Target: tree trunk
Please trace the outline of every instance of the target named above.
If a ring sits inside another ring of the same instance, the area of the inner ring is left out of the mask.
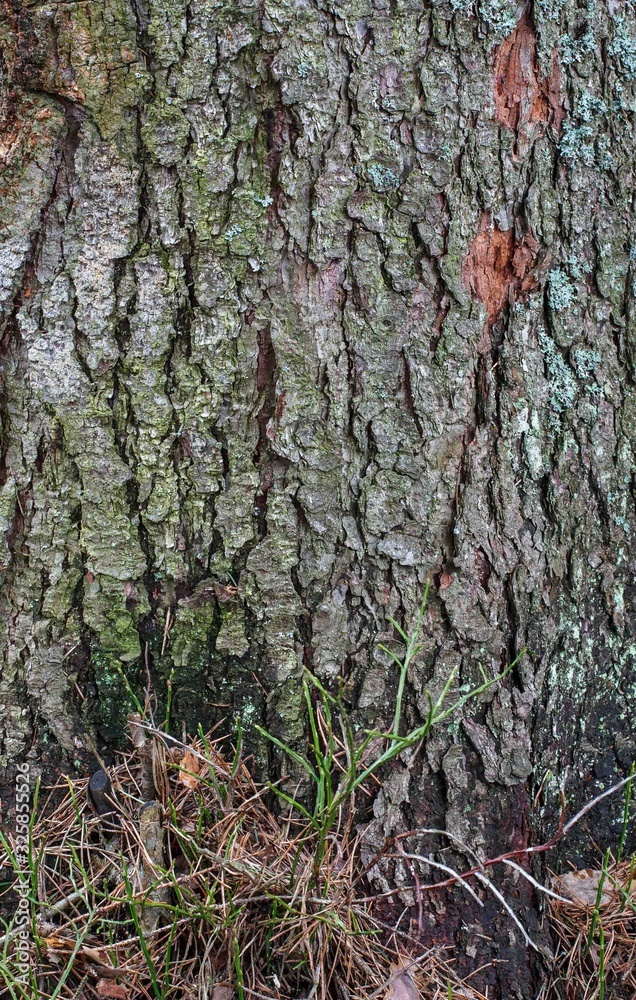
[[[377,837],[419,827],[446,829],[485,858],[551,834],[558,821],[561,780],[572,809],[625,772],[634,756],[634,472],[636,347],[634,202],[636,18],[632,3],[609,0],[378,0],[90,0],[3,0],[1,481],[2,654],[0,736],[6,802],[17,760],[86,770],[93,750],[120,740],[129,703],[120,673],[141,699],[148,682],[164,691],[173,671],[173,719],[177,726],[240,719],[262,766],[266,750],[251,728],[259,721],[292,742],[303,741],[302,667],[335,687],[340,679],[359,725],[387,727],[395,704],[396,672],[378,644],[394,641],[389,615],[411,628],[428,578],[433,581],[421,650],[409,679],[404,724],[418,724],[453,668],[462,686],[496,674],[526,646],[529,650],[503,684],[435,731],[423,750],[388,774],[373,806]],[[466,969],[497,959],[481,976],[493,996],[535,997],[542,975],[518,930],[494,898],[481,911],[461,889],[426,895],[421,938],[455,945]],[[584,862],[590,834],[603,846],[616,844],[622,803],[610,798],[588,816],[561,856]],[[540,905],[528,884],[497,872],[496,882],[534,935]],[[440,837],[421,836],[421,850],[462,868],[472,864]],[[411,877],[397,867],[386,872],[388,882]]]

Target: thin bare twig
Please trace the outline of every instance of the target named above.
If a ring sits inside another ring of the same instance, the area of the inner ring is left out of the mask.
[[[537,889],[552,898],[568,904],[571,901],[559,895],[547,887],[543,885],[536,880],[526,871],[519,865],[509,859],[503,859],[502,863],[515,870]]]
[[[475,877],[485,886],[489,889],[502,905],[522,934],[527,945],[533,948],[537,953],[542,954],[543,952],[530,936],[523,925],[499,890],[493,884],[481,871],[475,873]]]

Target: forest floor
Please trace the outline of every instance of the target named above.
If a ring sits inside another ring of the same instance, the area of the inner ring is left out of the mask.
[[[341,803],[333,824],[322,828],[304,807],[278,788],[284,808],[272,810],[272,786],[257,786],[238,750],[228,760],[219,745],[204,734],[184,745],[138,720],[133,721],[133,749],[114,767],[55,788],[37,810],[30,834],[30,867],[22,872],[13,846],[5,838],[0,863],[28,881],[33,905],[36,961],[30,964],[28,980],[21,979],[9,925],[0,946],[0,971],[12,999],[113,997],[125,1000],[197,997],[212,1000],[309,997],[354,1000],[460,997],[480,1000],[481,994],[457,978],[442,951],[424,948],[409,935],[386,926],[375,914],[360,850],[361,840]]]
[[[449,950],[428,946],[422,918],[424,895],[457,885],[482,907],[481,894],[489,893],[547,972],[540,1000],[632,1000],[636,995],[636,860],[623,858],[634,773],[594,798],[566,823],[565,808],[551,840],[485,860],[447,831],[405,831],[377,843],[369,839],[359,797],[371,795],[390,765],[417,753],[429,730],[502,681],[506,672],[467,692],[453,691],[454,675],[430,706],[424,723],[403,734],[402,701],[427,597],[411,637],[394,624],[406,646],[402,660],[387,650],[400,671],[390,731],[357,733],[341,700],[308,673],[303,683],[309,736],[306,754],[256,726],[289,772],[275,782],[257,783],[238,728],[234,744],[203,732],[183,742],[169,734],[169,705],[162,726],[155,725],[151,697],[142,706],[127,688],[139,711],[129,717],[130,749],[111,767],[102,766],[88,779],[65,778],[45,794],[37,787],[26,832],[0,835],[0,903],[7,914],[0,942],[0,979],[10,1000],[191,1000],[488,1000],[477,988],[479,967],[467,978],[458,976]],[[598,870],[571,871],[542,884],[530,872],[530,859],[551,849],[602,799],[623,789],[625,799],[622,833],[615,856],[607,851]],[[500,864],[528,881],[545,907],[541,942],[534,941],[489,873]],[[443,836],[474,864],[462,874],[434,858],[417,853],[417,837],[423,833]],[[388,886],[396,861],[405,866],[413,884]],[[387,902],[404,907],[398,920],[387,918]],[[432,871],[440,872],[441,881],[425,884]],[[415,912],[409,926],[402,919]]]
[[[23,880],[31,911],[31,952],[27,969],[21,967],[15,926],[8,922],[0,942],[0,977],[11,1000],[114,998],[125,1000],[188,998],[200,1000],[443,1000],[484,1000],[472,978],[460,980],[448,951],[423,946],[416,919],[403,931],[383,921],[378,903],[386,894],[374,894],[372,872],[383,860],[408,856],[405,838],[391,838],[372,858],[364,848],[364,827],[354,825],[356,788],[350,788],[346,734],[336,739],[328,702],[310,712],[315,754],[312,762],[286,747],[291,762],[311,769],[317,798],[311,811],[280,785],[256,785],[239,745],[225,755],[223,742],[202,734],[184,744],[137,716],[130,719],[132,749],[113,767],[97,771],[90,779],[64,781],[34,803],[26,868],[12,839],[2,836],[0,871],[14,873],[4,888],[15,893],[15,878]],[[540,996],[587,1000],[636,997],[636,861],[622,860],[607,853],[600,868],[553,877],[550,888],[535,883],[549,901],[546,916],[557,949],[552,957],[540,946],[552,975]],[[486,875],[490,861],[460,875],[444,865],[444,874],[471,893],[495,888]],[[414,855],[413,874],[418,894],[431,888],[421,884]],[[355,774],[374,774],[368,758],[359,763]],[[320,782],[321,762],[338,781]],[[501,904],[528,938],[509,904],[501,897]],[[509,858],[495,859],[525,870]],[[627,781],[626,817],[631,783]]]

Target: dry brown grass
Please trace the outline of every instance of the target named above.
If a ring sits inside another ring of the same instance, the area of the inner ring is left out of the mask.
[[[550,899],[549,913],[551,925],[558,943],[555,961],[555,974],[551,988],[553,996],[564,996],[569,1000],[633,1000],[636,996],[636,881],[634,860],[617,863],[608,855],[602,869],[574,871],[552,879],[552,888],[562,899]]]
[[[33,947],[31,981],[22,987],[14,967],[14,939],[9,928],[0,946],[0,975],[14,1000],[35,996],[67,1000],[94,997],[216,1000],[274,998],[357,1000],[459,997],[478,999],[479,993],[458,982],[442,953],[433,949],[417,955],[414,942],[389,930],[377,918],[362,875],[358,836],[352,828],[349,809],[344,807],[323,851],[316,852],[316,834],[310,820],[290,811],[278,816],[270,807],[267,790],[256,785],[244,760],[225,758],[219,744],[202,737],[185,745],[133,726],[135,747],[109,770],[113,814],[99,816],[89,795],[88,780],[67,781],[53,789],[46,803],[38,809],[33,829],[30,863]],[[0,864],[11,867],[12,844],[7,840]],[[145,806],[151,789],[159,807]]]

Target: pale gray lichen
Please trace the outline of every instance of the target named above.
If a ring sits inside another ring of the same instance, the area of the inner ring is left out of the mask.
[[[559,143],[559,152],[572,163],[581,162],[587,166],[596,166],[603,170],[609,170],[613,163],[610,148],[610,139],[606,132],[608,108],[605,101],[586,91],[578,100],[574,115],[564,123],[562,137]]]
[[[380,192],[398,188],[400,185],[400,179],[397,173],[389,167],[377,162],[373,162],[367,166],[367,173],[375,189]]]
[[[598,352],[584,348],[579,348],[573,352],[572,358],[575,370],[580,379],[588,378],[594,375],[596,370],[602,364],[602,359]]]
[[[581,260],[573,254],[570,254],[565,260],[569,273],[574,280],[583,280],[584,276],[590,274],[592,270],[592,266],[588,260],[584,258]]]
[[[570,65],[583,59],[595,52],[598,44],[597,39],[589,26],[581,38],[575,39],[568,35],[563,35],[560,39],[560,45],[562,56],[562,60],[565,65]]]
[[[559,268],[550,272],[548,284],[548,303],[551,309],[557,311],[561,311],[570,308],[573,304],[576,298],[576,289],[565,272]]]
[[[588,125],[576,125],[570,121],[566,121],[563,126],[563,133],[559,145],[559,150],[564,157],[572,162],[579,160],[588,166],[593,166],[595,158],[594,140],[595,134],[594,129]]]
[[[482,19],[491,30],[497,34],[506,35],[510,33],[515,28],[518,18],[517,3],[506,0],[480,0],[479,7],[479,14]]]
[[[541,15],[547,19],[558,21],[560,17],[567,0],[535,0],[535,8]]]
[[[462,13],[468,16],[477,16],[484,24],[489,31],[500,36],[506,36],[514,30],[518,20],[517,4],[508,0],[449,0],[452,11]]]
[[[636,37],[628,31],[625,16],[621,15],[614,20],[614,37],[608,49],[608,54],[616,59],[621,73],[629,80],[636,80]]]
[[[543,353],[548,376],[550,391],[550,406],[553,413],[559,415],[571,408],[577,395],[577,384],[572,373],[551,337],[543,329],[539,333],[539,345]]]
[[[260,205],[264,207],[269,207],[273,202],[273,198],[269,195],[263,196],[253,193],[252,195],[253,201]]]
[[[243,233],[243,228],[238,224],[233,224],[226,230],[223,237],[228,243],[232,241],[234,237]]]
[[[605,101],[586,91],[580,98],[577,109],[579,118],[584,122],[588,123],[593,121],[596,117],[607,113],[607,106]]]
[[[595,378],[597,370],[602,363],[602,358],[597,352],[587,348],[579,348],[572,352],[572,363],[575,371],[578,377],[585,385],[585,390],[588,395],[597,399],[603,396],[603,391],[600,385],[596,384]]]
[[[632,244],[629,248],[629,258],[632,275],[631,288],[632,294],[636,299],[636,245]]]
[[[602,171],[607,171],[611,169],[613,165],[613,159],[611,151],[611,141],[609,136],[605,135],[601,135],[597,138],[596,147],[597,164]]]

